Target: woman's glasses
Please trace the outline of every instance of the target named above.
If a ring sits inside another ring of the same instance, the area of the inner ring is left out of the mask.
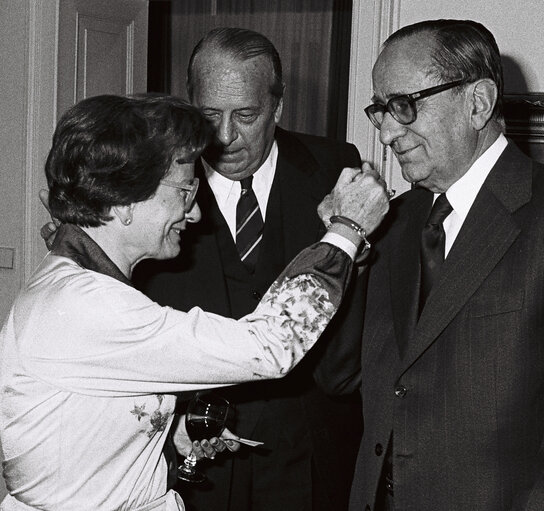
[[[390,99],[386,105],[374,103],[364,109],[365,112],[372,123],[378,130],[380,129],[386,112],[390,113],[393,118],[401,124],[406,125],[413,123],[417,117],[417,112],[416,101],[423,98],[431,96],[450,89],[465,83],[464,79],[451,82],[435,86],[416,92],[409,94],[396,96]]]
[[[199,178],[193,178],[192,180],[184,182],[176,182],[166,179],[161,179],[160,184],[171,187],[176,188],[184,202],[184,208],[185,212],[189,212],[192,208],[194,204],[196,195],[198,189],[199,183]]]

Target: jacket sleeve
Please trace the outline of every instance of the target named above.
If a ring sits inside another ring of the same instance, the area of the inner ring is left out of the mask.
[[[350,284],[343,301],[337,313],[326,329],[313,355],[316,361],[313,372],[314,381],[324,392],[330,395],[347,395],[358,391],[360,387],[361,346],[368,270],[366,265],[359,268],[358,274],[354,272],[351,277]],[[340,150],[335,157],[342,167],[353,167],[361,165],[361,157],[355,145],[351,144],[336,145]]]
[[[313,375],[317,385],[325,392],[330,395],[344,395],[359,391],[361,382],[361,356],[363,321],[366,299],[368,268],[365,266],[360,269],[359,274],[353,274],[347,293],[336,315],[326,329],[319,344],[315,349],[320,351]]]

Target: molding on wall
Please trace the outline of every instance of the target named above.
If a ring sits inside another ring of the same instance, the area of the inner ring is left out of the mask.
[[[352,31],[352,40],[350,58],[349,92],[347,126],[347,140],[357,146],[364,160],[370,161],[380,172],[388,184],[392,186],[393,176],[393,163],[379,140],[378,133],[368,120],[363,109],[368,105],[372,92],[372,67],[378,56],[381,45],[400,25],[400,12],[401,0],[353,0]]]
[[[374,129],[376,135],[373,152],[376,163],[379,161],[379,167],[381,176],[386,182],[389,188],[398,189],[399,187],[394,178],[400,176],[400,169],[396,160],[393,156],[391,150],[380,142],[378,134]],[[381,44],[393,33],[400,28],[400,6],[401,0],[390,0],[382,7],[379,45],[376,49],[376,53],[373,61],[377,59]],[[407,182],[401,181],[407,186]]]
[[[46,181],[43,169],[56,119],[56,88],[57,34],[59,0],[55,0],[45,3],[41,0],[29,0],[28,47],[27,64],[28,62],[26,140],[24,174],[25,191],[23,261],[24,261],[23,282],[28,279],[46,252],[45,245],[39,234],[40,227],[48,220],[47,213],[38,199],[39,190],[46,187]]]

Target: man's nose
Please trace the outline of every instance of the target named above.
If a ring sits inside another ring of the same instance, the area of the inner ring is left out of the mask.
[[[223,117],[217,127],[216,136],[223,146],[229,146],[237,137],[237,131],[235,126],[233,122],[228,117]]]
[[[393,117],[389,112],[385,112],[383,118],[380,130],[380,140],[382,144],[389,146],[393,144],[399,137],[403,136],[406,132],[406,126],[400,123],[396,120]]]

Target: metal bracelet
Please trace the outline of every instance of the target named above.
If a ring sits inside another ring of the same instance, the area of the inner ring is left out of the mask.
[[[369,251],[371,248],[371,244],[366,237],[366,233],[364,229],[357,223],[347,217],[338,215],[335,215],[330,217],[331,224],[335,223],[339,223],[344,225],[350,228],[358,234],[361,238],[364,243],[362,253]]]

